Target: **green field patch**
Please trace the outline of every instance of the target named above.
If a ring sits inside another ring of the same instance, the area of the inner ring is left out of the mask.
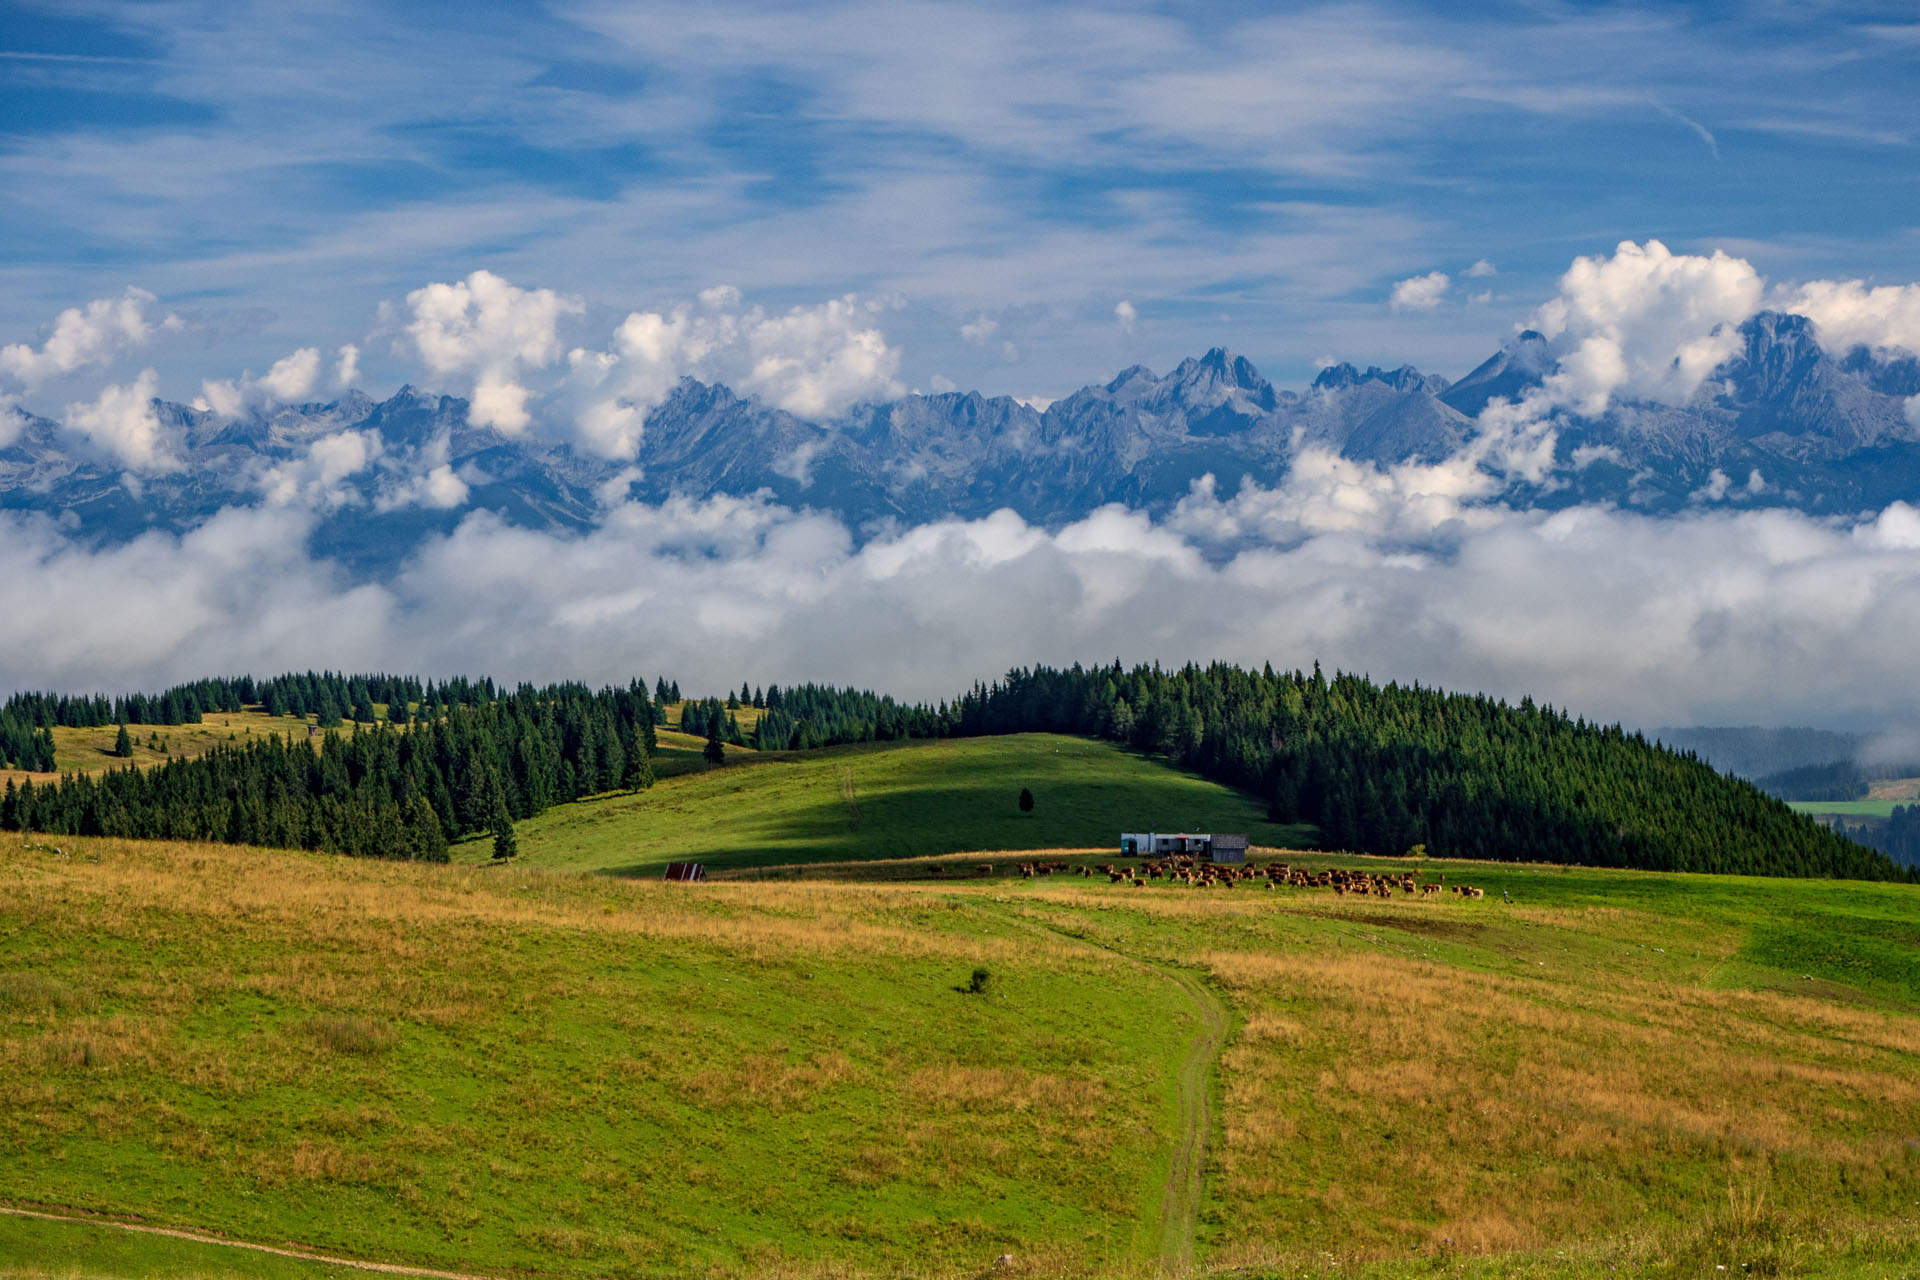
[[[1311,829],[1270,824],[1258,800],[1103,742],[1037,734],[858,746],[803,753],[743,754],[739,763],[665,780],[645,792],[564,806],[517,825],[522,861],[529,865],[637,876],[657,876],[668,861],[698,859],[720,869],[805,862],[923,857],[957,852],[1099,847],[1116,849],[1122,830],[1210,830],[1248,833],[1256,844],[1279,845],[1311,838]],[[1019,810],[1019,792],[1025,787],[1036,797],[1032,812]],[[477,845],[463,855],[476,860]]]
[[[1831,815],[1887,819],[1891,817],[1894,807],[1912,802],[1892,799],[1865,799],[1850,801],[1788,801],[1788,806],[1797,812],[1814,816]]]

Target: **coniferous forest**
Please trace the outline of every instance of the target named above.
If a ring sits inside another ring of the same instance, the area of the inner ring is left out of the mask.
[[[1209,666],[1123,667],[1022,668],[940,705],[906,705],[869,692],[810,685],[683,703],[682,729],[773,751],[910,738],[1056,732],[1110,740],[1263,797],[1275,821],[1314,823],[1326,849],[1693,871],[1883,879],[1904,874],[1890,859],[1796,814],[1754,786],[1630,732],[1534,705],[1340,675]],[[250,705],[356,727],[317,739],[271,737],[160,765],[7,789],[0,799],[0,824],[12,830],[218,840],[321,849],[366,856],[444,859],[448,840],[510,828],[510,822],[591,793],[650,785],[659,707],[642,683],[594,691],[577,684],[499,692],[491,682],[307,674],[269,680],[204,681],[140,701],[17,696],[0,711],[0,733],[51,760],[51,724],[148,723],[147,718]],[[764,707],[751,736],[740,731],[736,707]],[[388,706],[390,720],[375,722],[374,702]],[[655,697],[679,694],[662,678]]]
[[[68,774],[55,784],[8,786],[0,794],[0,828],[51,833],[207,840],[319,849],[354,855],[445,861],[449,839],[491,831],[586,794],[650,785],[656,710],[643,685],[594,692],[579,684],[519,689],[501,696],[489,682],[454,681],[437,686],[400,682],[419,696],[409,724],[384,722],[317,737],[268,735],[143,770],[127,767],[92,776]],[[378,686],[376,678],[309,676],[266,682],[264,703],[328,719],[328,709],[352,708],[357,695]]]

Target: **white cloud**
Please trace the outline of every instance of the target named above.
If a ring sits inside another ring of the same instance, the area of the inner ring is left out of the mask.
[[[1483,258],[1476,261],[1462,273],[1465,277],[1478,279],[1498,275],[1497,268],[1490,260]]]
[[[260,380],[262,388],[275,400],[284,403],[298,402],[309,396],[318,381],[320,369],[320,352],[315,346],[300,349],[276,362]]]
[[[1132,333],[1136,326],[1138,318],[1138,310],[1130,300],[1123,299],[1114,306],[1113,313],[1121,328],[1128,333]]]
[[[1401,280],[1393,286],[1390,296],[1390,307],[1395,310],[1431,310],[1437,307],[1451,287],[1450,277],[1443,272],[1434,271],[1426,274]]]
[[[406,457],[387,456],[382,462],[387,473],[374,498],[374,510],[384,512],[413,507],[435,510],[450,510],[465,505],[470,495],[470,485],[450,466],[451,440],[442,433]]]
[[[1920,284],[1891,285],[1869,288],[1861,281],[1821,281],[1809,282],[1781,292],[1775,303],[1782,309],[1809,317],[1814,323],[1821,345],[1838,355],[1862,345],[1872,349],[1897,348],[1920,354]]]
[[[333,380],[335,388],[342,391],[352,388],[359,380],[359,348],[354,343],[347,343],[338,348]]]
[[[929,380],[929,389],[934,394],[948,394],[958,390],[958,386],[952,379],[936,372]]]
[[[1546,382],[1545,402],[1589,417],[1601,414],[1615,395],[1683,404],[1714,369],[1739,348],[1738,325],[1760,308],[1763,281],[1748,262],[1717,251],[1710,256],[1676,255],[1655,239],[1643,245],[1621,242],[1612,258],[1579,257],[1560,281],[1560,294],[1536,312],[1532,325],[1557,345],[1561,367]]]
[[[147,368],[129,386],[109,385],[94,401],[68,404],[62,419],[62,427],[84,438],[119,464],[135,472],[158,473],[182,470],[183,464],[174,454],[153,406],[157,383],[156,371]]]
[[[65,375],[90,366],[109,364],[121,350],[147,344],[156,334],[180,332],[186,326],[177,315],[170,313],[155,319],[150,312],[157,298],[146,290],[130,287],[119,298],[103,298],[61,312],[44,343],[37,349],[21,342],[0,347],[0,370],[31,390],[52,377]]]
[[[791,479],[804,487],[810,485],[811,469],[814,460],[823,447],[823,442],[817,439],[802,442],[787,454],[775,460],[771,465],[776,473]]]
[[[0,450],[9,447],[18,439],[27,422],[25,415],[19,410],[13,397],[0,393]]]
[[[1914,395],[1906,399],[1904,403],[1904,415],[1909,423],[1915,427],[1920,429],[1920,395]]]
[[[305,400],[313,391],[319,381],[321,357],[318,348],[306,346],[273,363],[267,374],[257,379],[247,370],[237,379],[203,381],[200,394],[191,405],[196,409],[226,417],[238,416],[253,408]]]
[[[476,425],[493,427],[508,435],[520,435],[531,422],[526,406],[530,391],[518,381],[523,370],[547,367],[561,357],[558,327],[563,318],[583,312],[583,303],[548,289],[521,289],[489,271],[476,270],[461,282],[429,284],[406,295],[411,317],[404,332],[427,370],[441,377],[471,375],[469,419]]]
[[[826,679],[936,699],[1014,664],[1104,659],[1183,661],[1198,653],[1251,664],[1324,665],[1517,697],[1523,693],[1591,715],[1657,723],[1738,715],[1764,721],[1912,718],[1911,636],[1920,625],[1920,511],[1900,503],[1852,525],[1777,511],[1711,509],[1673,520],[1596,507],[1533,513],[1475,501],[1464,472],[1371,477],[1329,458],[1317,476],[1287,489],[1220,498],[1202,485],[1170,520],[1110,507],[1051,534],[1005,512],[980,520],[945,520],[856,543],[838,521],[752,498],[617,504],[585,535],[538,534],[476,512],[375,587],[350,588],[299,552],[313,515],[300,505],[225,512],[185,538],[151,533],[126,546],[91,553],[44,521],[0,514],[12,565],[0,598],[35,606],[0,608],[0,684],[88,688],[103,680],[152,686],[208,670],[359,666],[490,673],[503,678],[613,680],[664,669],[692,688],[721,688],[750,671],[756,680]]]
[[[1733,483],[1726,473],[1715,467],[1710,473],[1707,483],[1689,493],[1689,502],[1719,502],[1725,499]]]
[[[983,313],[960,326],[959,334],[964,341],[977,345],[984,344],[998,332],[999,324],[996,319]]]
[[[875,323],[894,303],[849,296],[773,314],[757,307],[742,309],[739,291],[723,287],[701,292],[696,305],[683,305],[664,312],[633,312],[621,323],[605,351],[574,350],[569,353],[569,388],[575,400],[574,427],[583,444],[605,457],[631,458],[636,452],[647,413],[664,401],[684,376],[717,380],[803,418],[821,421],[864,401],[897,397],[905,389],[895,380],[901,358]]]
[[[369,468],[385,451],[379,432],[350,430],[327,435],[312,443],[303,457],[266,468],[257,484],[266,503],[272,506],[297,505],[325,511],[358,502],[358,495],[341,482]]]
[[[848,296],[813,308],[795,307],[782,315],[759,318],[746,328],[752,367],[745,386],[795,415],[812,419],[836,414],[862,400],[899,395],[899,384],[893,380],[899,364],[899,353],[888,346],[883,334],[871,322],[883,305]]]

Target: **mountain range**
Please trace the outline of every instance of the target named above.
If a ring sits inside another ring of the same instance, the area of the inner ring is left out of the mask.
[[[832,512],[860,531],[1010,508],[1031,522],[1057,527],[1110,502],[1164,512],[1209,473],[1227,495],[1247,477],[1268,487],[1282,481],[1297,450],[1315,445],[1373,465],[1441,461],[1474,436],[1476,415],[1495,397],[1518,398],[1556,369],[1551,342],[1527,331],[1456,382],[1410,368],[1328,366],[1304,391],[1278,390],[1246,358],[1216,348],[1159,376],[1139,365],[1042,407],[977,393],[911,394],[814,423],[714,384],[685,379],[648,417],[638,456],[630,462],[602,459],[532,433],[516,438],[469,423],[465,400],[406,388],[380,402],[354,391],[333,402],[259,409],[234,418],[159,400],[152,407],[180,465],[140,477],[82,447],[54,421],[27,415],[0,459],[0,509],[45,513],[88,544],[118,543],[151,529],[186,530],[222,507],[303,493],[324,511],[313,549],[364,572],[392,566],[421,538],[483,508],[521,526],[560,531],[590,528],[610,500],[767,493],[780,504]],[[1861,349],[1837,356],[1821,348],[1806,318],[1765,311],[1740,326],[1740,347],[1685,405],[1617,401],[1602,417],[1561,419],[1551,480],[1507,500],[1548,507],[1599,501],[1663,514],[1711,499],[1840,515],[1920,495],[1920,427],[1908,398],[1920,395],[1920,360]],[[348,432],[361,434],[330,463],[312,447]],[[444,485],[432,492],[418,478],[439,466]]]

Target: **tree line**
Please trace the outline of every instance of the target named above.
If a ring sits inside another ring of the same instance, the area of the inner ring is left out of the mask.
[[[1670,751],[1638,734],[1545,707],[1345,675],[1227,666],[1109,666],[1017,669],[939,705],[906,705],[870,692],[808,684],[683,703],[682,726],[708,735],[711,759],[725,758],[717,744],[742,737],[734,706],[765,706],[750,738],[759,749],[799,749],[866,741],[1057,731],[1115,742],[1263,797],[1273,821],[1316,825],[1322,847],[1393,856],[1420,847],[1436,855],[1689,871],[1879,879],[1903,874],[1891,859],[1795,813],[1750,783],[1718,773],[1694,753]],[[8,792],[0,800],[0,824],[14,829],[244,841],[397,857],[444,857],[444,841],[499,828],[579,795],[648,783],[662,695],[679,696],[677,682],[592,691],[577,684],[501,693],[487,680],[409,686],[405,678],[309,676],[252,686],[317,716],[316,700],[417,703],[411,728],[381,724],[327,737],[319,746],[278,738],[219,748],[205,757]]]
[[[8,785],[0,793],[0,828],[62,834],[205,840],[317,849],[353,855],[445,861],[448,841],[472,834],[511,832],[511,823],[587,794],[652,785],[655,709],[644,685],[594,690],[575,684],[521,688],[488,701],[429,703],[435,714],[404,727],[383,723],[308,741],[305,735],[264,735],[143,770],[127,767],[92,776],[70,773],[55,783]]]
[[[1885,879],[1903,874],[1892,861],[1806,818],[1744,780],[1722,775],[1694,754],[1670,751],[1616,725],[1598,725],[1522,698],[1520,704],[1343,674],[1254,672],[1228,665],[1124,668],[1017,669],[993,685],[977,685],[953,705],[953,733],[966,735],[1048,730],[1104,738],[1134,747],[1266,798],[1273,821],[1314,823],[1326,848],[1399,855],[1419,845],[1436,855],[1702,872]]]

